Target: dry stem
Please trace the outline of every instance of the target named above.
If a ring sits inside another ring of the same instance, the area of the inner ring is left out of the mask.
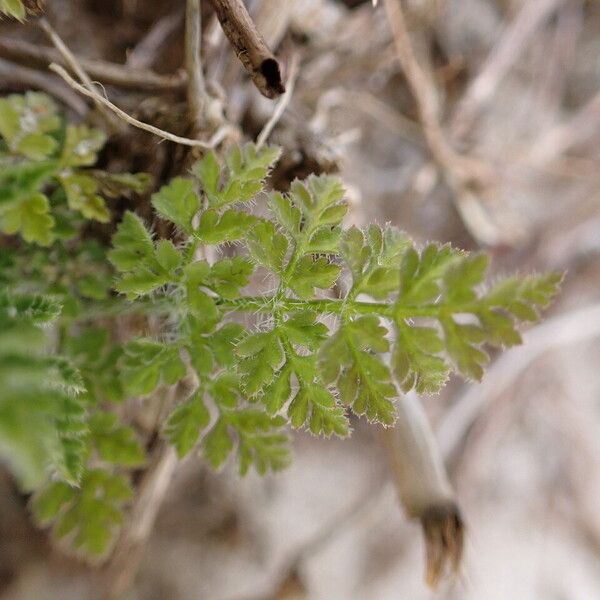
[[[399,0],[384,0],[385,5],[393,34],[397,56],[417,105],[419,116],[429,148],[434,159],[445,172],[462,181],[485,179],[487,174],[483,172],[482,164],[472,159],[460,155],[448,144],[438,119],[435,94],[424,72],[420,66],[414,53],[404,15]]]
[[[200,130],[205,120],[205,110],[207,102],[207,95],[201,60],[201,13],[200,0],[187,0],[186,7],[185,34],[185,64],[188,75],[187,98],[190,120],[196,132]]]
[[[492,245],[498,244],[503,237],[497,227],[489,218],[486,212],[474,193],[473,188],[487,188],[492,178],[490,169],[480,161],[457,153],[447,141],[438,118],[437,103],[434,91],[423,70],[419,64],[414,53],[404,15],[399,0],[384,0],[393,35],[397,56],[417,105],[419,117],[427,144],[434,159],[441,169],[447,183],[452,191],[455,205],[469,231],[479,242]]]
[[[435,587],[449,565],[455,573],[460,564],[462,554],[464,526],[439,450],[419,398],[415,393],[401,396],[397,402],[397,421],[394,427],[378,430],[379,438],[386,450],[391,474],[405,512],[409,518],[420,520],[425,536],[427,560],[426,582]]]
[[[179,91],[185,88],[187,81],[186,73],[182,71],[174,75],[161,75],[139,67],[133,68],[101,60],[94,60],[83,58],[78,58],[79,63],[83,70],[95,80],[124,88],[145,91]],[[23,40],[2,37],[0,41],[0,56],[7,59],[30,66],[46,69],[50,63],[67,64],[62,54],[52,47],[32,44]]]

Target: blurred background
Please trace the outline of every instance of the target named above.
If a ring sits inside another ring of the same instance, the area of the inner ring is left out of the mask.
[[[420,241],[440,240],[469,250],[484,249],[492,255],[494,274],[551,270],[567,271],[562,293],[541,322],[525,334],[525,345],[494,357],[482,384],[472,386],[454,377],[440,396],[423,398],[468,526],[464,565],[456,581],[444,580],[435,592],[424,585],[424,546],[419,526],[402,515],[374,429],[357,420],[352,438],[343,442],[295,435],[293,467],[276,476],[239,478],[233,468],[214,474],[194,456],[181,464],[158,515],[156,527],[146,547],[132,598],[143,600],[376,600],[441,598],[451,600],[593,600],[600,597],[600,3],[595,0],[401,0],[368,0],[251,0],[246,2],[259,28],[295,81],[290,103],[270,138],[285,150],[271,183],[281,188],[311,172],[339,172],[347,185],[355,224],[392,222]],[[183,3],[165,0],[47,0],[47,17],[78,57],[103,60],[165,75],[161,90],[105,83],[110,99],[137,117],[180,134],[185,105],[178,73],[183,61]],[[67,600],[91,597],[95,571],[51,547],[45,533],[30,525],[26,501],[4,470],[0,474],[0,599],[5,600]],[[221,32],[208,1],[203,3],[204,64],[210,84],[243,138],[254,138],[273,111],[273,102],[261,97],[246,77]],[[40,88],[55,96],[75,118],[84,118],[89,106],[31,57],[31,47],[48,44],[36,26],[0,23],[0,86],[2,93]],[[111,141],[102,159],[109,169],[148,171],[159,181],[181,170],[183,151],[137,130]],[[416,90],[406,67],[412,59],[420,66],[421,84]]]

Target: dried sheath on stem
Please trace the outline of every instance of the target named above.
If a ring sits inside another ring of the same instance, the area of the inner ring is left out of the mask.
[[[463,524],[458,507],[428,421],[419,400],[414,394],[400,396],[397,403],[397,421],[395,426],[380,431],[380,437],[388,456],[392,478],[397,489],[404,509],[409,518],[421,520],[425,537],[427,557],[427,571],[426,580],[429,585],[435,586],[449,564],[454,571],[458,568],[462,554],[463,538]]]
[[[218,19],[224,32],[235,51],[237,56],[252,79],[259,91],[265,96],[272,99],[285,92],[279,63],[258,31],[247,10],[242,0],[211,0]]]

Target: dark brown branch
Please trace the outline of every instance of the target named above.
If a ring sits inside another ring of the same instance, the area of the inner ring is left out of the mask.
[[[146,69],[132,68],[100,60],[95,60],[80,58],[79,62],[84,70],[94,79],[106,84],[115,85],[119,87],[144,91],[161,91],[184,90],[187,82],[187,75],[182,72],[175,75],[160,75]],[[32,44],[25,41],[2,37],[0,41],[0,57],[19,63],[40,68],[45,68],[53,62],[65,65],[63,58],[58,51],[50,47]]]
[[[262,94],[268,98],[273,99],[286,91],[282,79],[280,65],[254,24],[242,0],[210,0],[213,6],[218,19],[224,32],[242,64],[251,77],[255,85]]]

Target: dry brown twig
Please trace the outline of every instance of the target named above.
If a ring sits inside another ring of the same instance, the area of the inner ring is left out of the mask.
[[[149,70],[137,67],[135,68],[95,59],[78,58],[78,62],[82,68],[90,77],[103,83],[117,86],[121,88],[155,92],[168,91],[183,91],[187,83],[187,76],[185,72],[181,71],[173,75],[161,75]],[[68,66],[63,56],[54,48],[42,45],[35,45],[23,40],[1,37],[0,42],[0,57],[28,66],[46,69],[52,62]]]
[[[103,572],[105,583],[102,600],[119,600],[133,587],[146,544],[152,532],[159,511],[178,463],[177,455],[173,447],[164,440],[159,440],[154,449],[144,473],[135,498],[134,504],[108,563]],[[166,415],[174,405],[188,398],[198,388],[198,380],[195,372],[189,369],[186,377],[166,391],[162,390],[158,393],[164,394],[159,413]]]
[[[130,125],[146,131],[166,140],[182,145],[207,149],[211,149],[215,147],[227,137],[232,131],[231,125],[224,125],[218,129],[208,141],[205,141],[182,137],[163,130],[149,124],[140,121],[134,118],[102,96],[95,89],[89,90],[78,83],[68,74],[64,68],[59,65],[52,63],[49,68],[60,76],[70,86],[82,94],[93,99],[112,111],[121,119]]]
[[[103,600],[119,600],[133,585],[142,558],[145,545],[152,532],[157,515],[175,471],[178,461],[175,450],[165,442],[161,442],[151,458],[151,463],[146,470],[142,482],[139,487],[133,508],[128,516],[128,522],[111,557],[109,565],[105,572],[108,585],[108,592],[103,596]]]
[[[283,85],[280,65],[254,24],[242,0],[210,0],[213,6],[218,19],[225,34],[236,53],[238,58],[252,79],[258,90],[266,97],[272,99],[285,92],[285,86]]]

